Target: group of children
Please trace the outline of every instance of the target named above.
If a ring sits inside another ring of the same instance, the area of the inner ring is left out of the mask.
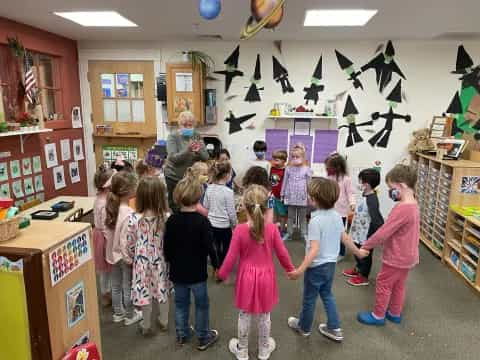
[[[372,250],[383,245],[382,267],[376,282],[376,297],[374,311],[358,313],[358,321],[370,325],[383,325],[386,319],[400,324],[405,296],[405,283],[409,272],[418,262],[419,214],[414,195],[416,172],[408,166],[398,164],[386,176],[390,198],[397,203],[384,225],[376,190],[380,183],[380,175],[374,168],[360,171],[358,182],[362,197],[356,204],[351,180],[347,175],[345,158],[333,153],[325,162],[328,177],[314,179],[305,157],[305,147],[301,144],[294,145],[289,155],[286,151],[274,151],[271,162],[266,160],[266,145],[262,140],[254,143],[255,159],[245,174],[241,185],[236,182],[228,151],[222,150],[212,164],[197,163],[187,170],[184,177],[175,188],[172,198],[179,210],[169,213],[166,188],[158,172],[144,163],[138,176],[128,168],[114,170],[101,167],[95,175],[95,182],[98,192],[95,204],[95,257],[102,296],[106,303],[111,292],[113,320],[128,325],[138,322],[140,334],[152,335],[153,306],[158,307],[158,327],[162,332],[168,329],[169,296],[174,289],[176,338],[178,346],[185,344],[195,335],[198,340],[197,350],[204,350],[217,341],[219,334],[209,325],[208,260],[217,282],[226,281],[237,263],[234,305],[239,309],[238,336],[229,340],[228,349],[240,360],[248,360],[248,337],[252,317],[258,321],[258,359],[267,360],[277,345],[270,335],[270,314],[279,299],[273,255],[277,256],[289,279],[294,280],[304,276],[303,303],[298,316],[288,318],[287,325],[303,337],[311,334],[317,296],[321,296],[328,320],[317,328],[321,334],[335,341],[343,341],[343,336],[332,287],[337,262],[343,255],[341,243],[356,257],[356,267],[342,271],[352,286],[367,285],[372,265]],[[298,267],[294,267],[283,240],[292,239],[294,229],[299,230],[306,243],[306,256]],[[188,325],[191,294],[195,300],[195,328]],[[236,208],[233,189],[242,191],[241,208]],[[349,235],[346,230],[350,213],[354,213]],[[310,209],[310,218],[307,231],[307,217]]]

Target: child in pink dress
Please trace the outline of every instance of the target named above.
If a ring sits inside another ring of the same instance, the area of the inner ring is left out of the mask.
[[[94,184],[97,190],[97,194],[94,203],[94,219],[93,238],[94,252],[95,268],[99,279],[100,291],[102,298],[102,303],[105,307],[111,304],[111,286],[110,279],[111,265],[106,261],[105,254],[106,249],[105,226],[106,211],[105,210],[107,199],[107,195],[111,186],[111,179],[116,170],[109,169],[102,165],[98,169],[94,176]]]
[[[240,311],[238,321],[238,338],[231,339],[229,343],[229,350],[235,355],[238,360],[248,360],[248,340],[251,317],[258,317],[259,348],[258,359],[267,360],[275,348],[275,341],[270,336],[271,323],[270,318],[270,313],[278,301],[278,292],[275,269],[272,256],[274,252],[287,273],[294,270],[293,264],[280,236],[278,229],[275,224],[266,222],[265,215],[267,208],[268,193],[266,189],[257,185],[252,185],[244,192],[243,203],[247,213],[248,223],[237,225],[234,231],[232,241],[226,258],[218,273],[219,279],[226,279],[231,271],[238,257],[239,259],[239,268],[236,281],[235,296],[235,304]]]

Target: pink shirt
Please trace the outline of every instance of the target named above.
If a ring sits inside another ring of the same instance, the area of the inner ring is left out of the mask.
[[[250,235],[250,227],[248,223],[237,225],[234,231],[230,247],[227,255],[221,268],[218,273],[219,279],[226,279],[231,271],[238,258],[240,257],[235,289],[235,301],[236,307],[248,313],[269,313],[278,302],[278,289],[276,279],[276,273],[273,261],[273,253],[275,253],[285,271],[290,272],[294,270],[293,264],[281,238],[278,229],[273,223],[265,223],[264,239],[264,243],[260,244]]]
[[[328,176],[329,179],[334,181],[338,183],[340,191],[339,197],[335,205],[335,210],[343,217],[347,217],[350,212],[350,206],[356,204],[354,191],[351,179],[349,176],[344,176],[337,179],[336,175]]]
[[[105,210],[107,194],[105,193],[99,193],[96,197],[94,201],[94,207],[93,211],[94,217],[94,227],[99,230],[103,231],[105,227],[105,220],[106,214]]]
[[[120,204],[116,225],[114,230],[107,227],[105,231],[106,239],[106,261],[110,264],[115,264],[121,260],[123,260],[128,263],[132,262],[127,250],[127,237],[129,216],[134,212],[127,204]]]
[[[412,268],[419,263],[419,247],[420,225],[420,216],[417,204],[402,204],[400,203],[393,208],[385,224],[376,231],[362,246],[364,249],[371,250],[379,245],[383,245],[383,252],[382,261],[387,265],[398,268],[407,269]]]

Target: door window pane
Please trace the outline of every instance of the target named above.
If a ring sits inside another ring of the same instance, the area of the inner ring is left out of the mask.
[[[101,74],[101,80],[103,97],[113,97],[115,96],[114,85],[114,74]]]
[[[117,115],[118,113],[117,120],[120,122],[130,122],[131,120],[131,116],[130,103],[132,103],[128,100],[117,100]]]
[[[104,121],[116,121],[116,102],[117,101],[113,100],[104,99],[103,101]]]
[[[133,100],[132,103],[132,121],[135,122],[145,122],[145,118],[144,101],[142,100]]]
[[[51,57],[44,55],[40,54],[38,57],[38,75],[39,83],[41,87],[55,87],[54,79],[54,75],[53,60]]]
[[[131,93],[130,96],[132,97],[139,98],[143,98],[143,74],[130,74],[130,89]]]
[[[116,76],[116,96],[119,97],[129,97],[129,74],[127,73],[117,73]]]

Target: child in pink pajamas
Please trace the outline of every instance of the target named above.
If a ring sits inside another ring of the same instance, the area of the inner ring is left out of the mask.
[[[402,317],[402,313],[406,292],[405,286],[409,271],[419,263],[419,236],[420,216],[418,206],[414,196],[414,188],[417,180],[415,169],[405,165],[397,165],[386,175],[386,181],[389,188],[389,195],[392,200],[399,203],[392,210],[385,224],[364,243],[360,251],[365,258],[371,249],[383,244],[382,268],[377,277],[375,306],[373,312],[360,312],[357,317],[360,322],[367,325],[381,326],[385,324],[385,318],[395,323],[400,324]]]

